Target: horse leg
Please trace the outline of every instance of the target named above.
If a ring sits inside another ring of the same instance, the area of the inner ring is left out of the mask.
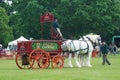
[[[78,53],[75,53],[74,60],[75,58],[75,62],[78,67],[82,67],[81,66],[78,60]]]
[[[87,56],[86,54],[86,66],[91,67],[92,67],[91,62],[90,64],[91,53],[93,52],[89,52]]]
[[[68,62],[69,67],[73,67],[71,60],[72,60],[72,55],[73,54],[69,53]]]
[[[80,62],[81,66],[85,66],[84,59],[84,55],[80,55]]]

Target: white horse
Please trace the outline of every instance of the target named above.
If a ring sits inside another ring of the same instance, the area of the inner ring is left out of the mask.
[[[75,62],[78,67],[86,66],[91,67],[92,66],[90,62],[91,55],[94,48],[94,44],[96,44],[96,45],[101,43],[101,39],[100,35],[92,34],[92,33],[87,35],[85,36],[84,36],[78,40],[67,40],[63,42],[62,47],[63,52],[67,52],[69,56],[68,59],[68,65],[71,67],[73,67],[72,63],[71,59],[72,61],[72,54],[74,54],[74,56]],[[80,55],[80,60],[78,59],[78,55]]]

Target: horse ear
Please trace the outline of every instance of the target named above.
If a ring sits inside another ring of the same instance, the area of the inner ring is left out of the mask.
[[[88,35],[93,35],[93,33],[89,33]]]

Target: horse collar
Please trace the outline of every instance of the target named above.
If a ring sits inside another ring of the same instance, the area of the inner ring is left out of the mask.
[[[88,37],[87,37],[89,41],[90,39],[90,41],[93,45],[94,49],[95,47],[95,45],[93,41]]]

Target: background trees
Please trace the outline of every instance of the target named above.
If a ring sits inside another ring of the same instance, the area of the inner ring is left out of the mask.
[[[11,13],[10,15],[8,14],[10,17],[9,26],[11,26],[13,28],[13,32],[14,38],[17,38],[22,35],[28,38],[32,37],[35,39],[40,39],[40,33],[41,29],[40,22],[40,15],[47,11],[52,13],[58,18],[60,23],[62,26],[61,30],[65,38],[71,38],[71,36],[78,39],[78,37],[92,32],[93,33],[100,34],[104,40],[108,41],[110,44],[112,37],[112,36],[120,34],[120,26],[119,28],[120,22],[120,1],[118,0],[55,0],[26,0],[12,0],[12,5],[8,10],[7,8],[8,13]],[[48,38],[49,34],[49,28],[48,24],[45,24],[45,26],[44,31],[45,31],[44,35],[46,39]],[[14,15],[13,13],[14,11],[15,13]]]
[[[9,22],[9,18],[7,14],[6,13],[5,9],[1,7],[0,8],[0,43],[4,44],[2,45],[7,45],[7,44],[11,39],[12,41],[13,36],[12,33],[12,29],[13,28],[9,27],[8,22]]]

